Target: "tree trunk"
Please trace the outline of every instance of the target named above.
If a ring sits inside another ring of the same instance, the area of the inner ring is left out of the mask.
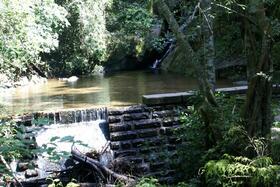
[[[154,0],[148,0],[148,7],[147,8],[150,13],[153,14],[153,12]]]
[[[216,77],[214,60],[215,56],[214,38],[213,31],[213,19],[211,15],[212,11],[211,0],[200,0],[201,10],[203,22],[202,20],[202,25],[203,45],[203,59],[205,66],[206,64],[206,71],[205,69],[206,75],[212,90],[215,90]]]
[[[195,54],[195,53],[188,41],[185,35],[181,30],[173,14],[167,5],[164,0],[156,0],[155,3],[159,10],[159,12],[166,20],[171,30],[174,34],[176,38],[178,46],[181,47],[192,61],[191,63],[192,63],[195,69],[195,73],[197,76],[200,88],[200,91],[204,94],[211,104],[216,105],[215,98],[213,97],[213,93],[210,87],[209,83],[205,74],[204,68],[200,66],[199,60]]]
[[[167,5],[164,0],[155,0],[155,4],[157,7],[160,14],[164,17],[168,24],[171,30],[174,34],[176,38],[177,45],[183,50],[185,55],[188,55],[188,58],[190,58],[194,67],[196,76],[198,80],[199,84],[199,89],[202,95],[204,96],[205,100],[204,104],[201,108],[201,114],[203,118],[205,125],[207,129],[210,129],[211,133],[213,136],[213,140],[212,144],[216,144],[218,141],[222,139],[221,133],[218,127],[217,127],[213,124],[213,120],[211,118],[212,113],[209,113],[209,108],[214,106],[216,108],[217,104],[212,90],[208,80],[207,77],[203,63],[203,61],[200,61],[200,56],[197,56],[189,43],[186,36],[180,28],[173,14]]]
[[[269,24],[266,15],[264,5],[262,2],[259,2],[257,10],[253,16],[257,18],[257,26],[260,31],[257,33],[253,33],[252,28],[252,24],[251,26],[247,20],[246,26],[247,40],[247,52],[249,79],[250,80],[244,109],[243,114],[244,119],[246,124],[246,128],[248,132],[251,137],[265,137],[270,141],[270,131],[272,123],[271,103],[272,87],[271,79],[272,77],[272,64],[270,55],[271,47],[271,42],[269,38]],[[259,41],[261,44],[261,48],[257,50],[257,34],[261,35],[261,40]]]

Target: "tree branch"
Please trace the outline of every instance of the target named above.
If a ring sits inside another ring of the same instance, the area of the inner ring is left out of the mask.
[[[117,180],[131,184],[136,182],[135,181],[133,178],[129,177],[128,177],[124,175],[119,174],[104,166],[98,161],[89,157],[88,157],[83,154],[76,148],[72,147],[71,153],[74,159],[76,160],[87,164],[94,168],[94,170],[100,171],[103,174],[101,175],[111,176]]]
[[[5,159],[2,155],[0,155],[0,159],[1,161],[8,170],[12,175],[16,182],[18,184],[22,187],[23,187],[23,186],[19,180],[18,179],[14,172],[13,173],[12,169]]]

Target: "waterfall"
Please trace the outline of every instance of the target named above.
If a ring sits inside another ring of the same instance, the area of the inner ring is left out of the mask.
[[[107,120],[107,109],[105,108],[100,108],[96,109],[86,109],[70,111],[53,112],[49,113],[37,113],[33,115],[33,119],[38,123],[43,120],[48,121],[49,126],[50,125],[55,124],[70,124],[75,123],[92,121],[101,120]],[[41,126],[45,124],[40,124]]]
[[[158,69],[161,64],[161,62],[163,62],[165,58],[169,55],[172,50],[174,49],[175,45],[171,43],[168,49],[165,53],[162,58],[158,60],[159,59],[155,60],[155,61],[152,66],[151,69],[155,70]]]
[[[53,119],[53,123],[56,124],[56,115],[57,114],[53,113],[54,118]]]
[[[175,47],[175,45],[171,43],[168,48],[168,49],[162,57],[162,58],[158,60],[157,58],[151,67],[151,69],[156,70],[154,69],[158,69],[162,61],[163,63],[164,60],[170,53]]]
[[[87,146],[82,145],[78,143],[75,143],[75,147],[77,147],[81,152],[85,153],[90,152],[94,150],[99,151],[103,150],[106,145],[108,141],[109,135],[109,127],[107,121],[107,108],[100,108],[98,109],[87,109],[71,111],[54,112],[44,115],[48,117],[49,121],[49,125],[44,126],[35,132],[36,136],[36,141],[39,147],[43,147],[45,144],[52,143],[56,143],[55,150],[58,152],[66,152],[70,153],[73,142],[82,142],[82,144],[87,144]],[[44,171],[50,170],[57,169],[64,169],[64,160],[60,165],[54,164],[50,164],[47,158],[47,154],[38,157],[37,163],[39,172],[41,177],[44,177],[48,174]],[[61,141],[66,137],[74,140],[72,141]],[[50,141],[53,137],[57,137],[57,140],[53,142]],[[42,115],[37,115],[42,117]]]
[[[157,61],[156,59],[151,68],[153,69],[157,69],[161,61],[157,59]]]
[[[86,121],[86,110],[82,110],[81,113],[81,119],[82,123],[84,121]]]

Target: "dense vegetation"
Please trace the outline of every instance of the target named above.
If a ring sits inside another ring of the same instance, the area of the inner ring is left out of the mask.
[[[204,186],[279,186],[280,182],[279,163],[279,142],[271,142],[271,129],[273,121],[272,110],[272,80],[273,70],[280,70],[280,4],[278,0],[207,0],[193,1],[151,0],[147,1],[119,0],[43,0],[39,1],[31,0],[0,0],[0,73],[6,75],[15,80],[21,76],[36,73],[47,76],[91,75],[96,64],[107,65],[114,62],[118,67],[125,57],[140,62],[149,59],[160,59],[163,63],[175,68],[170,71],[184,70],[185,62],[191,67],[193,75],[198,79],[199,87],[199,94],[193,100],[194,106],[184,113],[181,118],[183,124],[178,133],[178,138],[184,141],[179,152],[179,163],[178,170],[182,173],[180,180],[185,181],[177,186],[185,186],[191,185]],[[243,72],[243,78],[249,81],[248,92],[245,98],[231,98],[219,95],[214,95],[215,85],[215,62],[230,59],[235,60],[240,58],[247,62],[247,72]],[[11,158],[26,156],[25,145],[19,137],[20,129],[16,127],[14,123],[0,121],[0,172],[6,172],[11,174],[5,162]],[[144,179],[136,186],[155,186],[159,185],[155,179]],[[171,65],[177,60],[176,67]]]
[[[0,42],[1,66],[1,73],[9,74],[11,78],[34,73],[34,70],[40,71],[47,76],[89,75],[93,70],[95,65],[104,63],[109,56],[118,48],[122,48],[129,49],[127,53],[135,53],[142,49],[131,49],[134,47],[141,46],[152,23],[152,14],[145,8],[147,5],[146,1],[141,2],[115,1],[105,0],[93,1],[68,1],[58,0],[60,1],[46,0],[41,2],[31,1],[1,1],[0,7],[1,13],[1,38]]]
[[[0,47],[1,50],[0,55],[0,69],[1,73],[5,73],[11,76],[11,77],[20,76],[30,71],[32,65],[39,66],[43,65],[39,56],[43,53],[47,53],[59,46],[58,33],[65,27],[69,25],[67,18],[66,20],[67,11],[62,7],[58,5],[53,1],[49,1],[49,0],[38,2],[30,0],[26,1],[12,1],[0,1],[0,17],[1,21],[0,34],[1,32]]]
[[[54,76],[87,75],[91,74],[96,64],[107,64],[109,60],[119,64],[123,59],[119,56],[132,57],[137,61],[152,61],[156,58],[160,59],[169,46],[175,43],[175,39],[166,22],[161,19],[161,13],[154,4],[154,1],[131,1],[127,0],[119,1],[108,0],[90,1],[83,1],[45,0],[41,2],[31,1],[0,1],[1,17],[0,61],[1,73],[5,73],[12,77],[16,77],[40,71],[40,75]],[[249,6],[247,2],[226,1],[212,1],[211,22],[211,31],[214,35],[214,58],[219,61],[236,59],[244,56],[249,47],[246,43],[246,26],[244,18],[255,11],[256,6],[253,2]],[[197,8],[197,1],[167,2],[171,9],[196,52],[202,49],[203,39],[201,27],[197,27],[204,22]],[[275,68],[279,68],[279,62],[279,7],[277,1],[267,1],[265,5],[269,12],[268,16],[270,25],[269,34],[272,43],[271,48],[271,53]],[[250,18],[249,20],[257,30],[256,20]],[[177,67],[170,64],[174,71],[179,71]]]

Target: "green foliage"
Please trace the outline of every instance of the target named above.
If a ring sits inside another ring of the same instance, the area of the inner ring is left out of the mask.
[[[276,122],[274,122],[273,125],[275,127],[280,128],[280,122],[278,121]]]
[[[132,35],[135,37],[144,37],[149,30],[153,21],[153,18],[150,12],[146,9],[148,1],[128,1],[122,0],[120,1],[113,1],[112,7],[108,13],[108,22],[107,24],[110,31],[114,33],[115,32],[122,33],[126,35]]]
[[[9,121],[4,120],[4,121],[0,120],[0,154],[6,162],[10,162],[14,160],[15,159],[19,159],[25,156],[29,156],[35,153],[33,152],[34,151],[29,149],[29,145],[35,143],[31,140],[29,140],[25,139],[23,128],[24,127],[18,127],[15,122]],[[7,175],[11,174],[9,168],[7,168],[1,160],[0,163],[0,173],[9,174]]]
[[[21,75],[27,72],[30,63],[41,65],[40,54],[43,53],[48,53],[58,47],[58,32],[64,27],[68,25],[68,22],[66,18],[67,13],[65,9],[55,4],[53,0],[34,1],[32,0],[1,0],[0,3],[0,73],[5,73],[12,78],[18,75]]]
[[[151,178],[142,178],[136,185],[136,187],[157,187],[161,185],[159,184],[157,179]]]
[[[7,112],[6,107],[4,105],[0,104],[0,119],[2,119],[8,116],[6,116]]]
[[[88,145],[79,140],[75,140],[74,137],[70,136],[61,137],[57,136],[50,139],[48,143],[45,144],[40,147],[35,147],[36,143],[34,139],[27,138],[25,131],[27,129],[23,126],[18,124],[10,119],[3,119],[1,116],[0,121],[0,178],[12,178],[13,174],[11,173],[11,169],[6,166],[3,162],[2,157],[8,164],[14,160],[20,160],[26,158],[31,158],[35,155],[39,156],[43,156],[47,158],[52,162],[58,162],[62,159],[68,158],[71,154],[65,151],[58,151],[57,148],[58,143],[70,143],[74,146],[75,145],[80,145],[88,148]],[[32,122],[37,122],[34,124],[40,126],[49,124],[49,120],[42,118],[38,118],[38,120]]]
[[[263,156],[265,156],[267,153],[268,143],[265,138],[254,138],[248,137],[249,139],[249,145],[245,148],[252,148],[255,152],[258,157]]]
[[[209,134],[206,130],[198,110],[202,100],[199,96],[191,100],[195,107],[189,109],[180,117],[183,123],[182,127],[178,130],[178,134],[183,141],[182,147],[179,150],[179,166],[184,175],[185,180],[194,179],[200,179],[203,186],[275,186],[279,185],[280,179],[280,165],[273,165],[273,160],[279,163],[279,141],[273,141],[271,149],[272,158],[266,156],[269,143],[263,138],[250,138],[242,125],[239,114],[240,107],[243,102],[242,98],[234,97],[227,97],[218,93],[217,100],[222,109],[215,109],[212,114],[215,118],[215,125],[219,125],[223,136],[222,140],[215,145],[207,146],[207,142]],[[219,116],[215,116],[218,112]],[[248,155],[249,157],[243,156]]]
[[[69,152],[65,151],[61,151],[57,150],[57,147],[59,143],[71,143],[73,147],[75,145],[80,145],[86,147],[88,147],[88,145],[79,140],[75,140],[73,136],[63,136],[65,137],[54,136],[53,138],[52,136],[48,143],[44,144],[39,148],[37,149],[37,153],[46,157],[49,161],[54,162],[58,162],[69,157],[72,154]]]
[[[43,117],[38,117],[40,118],[32,119],[31,123],[35,125],[36,126],[43,126],[51,124],[50,123],[50,119]]]
[[[199,111],[203,98],[199,95],[190,100],[194,103],[194,107],[190,107],[185,113],[181,115],[181,119],[182,125],[177,131],[177,136],[184,142],[179,149],[179,156],[178,167],[184,174],[183,178],[189,179],[197,176],[197,172],[201,166],[210,159],[218,158],[224,153],[229,152],[233,154],[237,154],[243,151],[246,146],[248,141],[247,136],[244,135],[244,129],[238,126],[236,126],[236,122],[240,119],[239,114],[240,106],[241,102],[238,97],[227,97],[221,94],[217,94],[217,101],[220,106],[223,106],[223,108],[216,108],[211,112],[211,116],[215,119],[213,125],[219,126],[222,132],[223,137],[223,141],[216,145],[209,145],[209,140],[211,140],[212,136],[209,130],[203,122]]]
[[[163,37],[158,37],[160,38],[152,38],[152,40],[150,41],[152,48],[158,51],[158,52],[162,52],[166,46],[167,42],[167,38]]]
[[[273,142],[272,140],[271,151],[271,156],[275,162],[279,164],[280,162],[280,140],[274,140]]]
[[[59,179],[47,179],[50,180],[51,184],[48,185],[48,187],[64,187],[64,185],[62,183]],[[77,184],[77,183],[73,178],[72,181],[65,186],[66,187],[78,187],[81,185]]]
[[[48,179],[51,180],[51,184],[47,186],[50,187],[63,187],[63,186],[62,182],[58,179],[53,179],[55,180],[52,179]]]
[[[159,183],[157,179],[153,178],[150,178],[144,177],[142,178],[141,178],[139,182],[136,185],[136,187],[166,187],[170,185],[163,185]],[[196,184],[197,181],[191,181],[190,183],[180,182],[177,184],[173,186],[180,187],[194,187],[198,186]]]
[[[224,15],[222,14],[221,13],[220,17],[216,19],[217,24],[215,24],[217,37],[215,41],[215,49],[217,53],[217,57],[221,59],[228,58],[229,58],[234,55],[234,56],[238,56],[242,55],[243,52],[241,47],[243,42],[241,32],[242,32],[242,28],[241,28],[239,23],[235,22],[229,22],[228,19],[224,19]]]
[[[110,4],[110,0],[104,0],[92,1],[88,0],[84,1],[80,0],[61,0],[57,2],[66,9],[69,13],[68,19],[70,23],[69,27],[65,28],[59,37],[60,44],[58,50],[51,54],[44,56],[49,62],[52,72],[52,74],[62,76],[69,76],[74,74],[79,75],[89,75],[93,70],[95,65],[106,60],[107,56],[107,46],[109,34],[106,28],[105,11]]]
[[[202,172],[205,178],[206,184],[208,186],[278,186],[280,183],[280,177],[279,173],[280,167],[276,165],[272,165],[272,159],[269,157],[256,157],[255,159],[251,159],[244,157],[236,157],[225,154],[222,159],[216,161],[212,160],[208,162],[204,167]]]
[[[0,151],[1,155],[10,160],[17,158],[19,158],[25,155],[30,154],[29,150],[25,149],[27,148],[27,144],[28,144],[32,143],[29,141],[24,139],[23,133],[23,129],[22,127],[18,127],[14,122],[6,121],[1,121],[0,126]]]
[[[274,67],[276,71],[277,69],[279,72],[280,68],[280,62],[279,64],[280,60],[280,52],[279,54],[280,48],[280,41],[279,41],[273,45],[272,52],[272,59],[274,63]],[[277,81],[279,81],[278,79]],[[280,26],[280,23],[279,24]],[[280,28],[279,29],[280,31]]]
[[[186,113],[181,116],[181,122],[183,123],[182,128],[178,129],[177,134],[178,138],[182,139],[183,142],[185,142],[179,149],[179,159],[178,163],[183,163],[185,164],[180,164],[178,165],[180,169],[184,174],[183,178],[191,178],[195,176],[196,176],[197,172],[196,171],[201,167],[202,163],[202,157],[205,153],[207,149],[204,140],[205,132],[200,130],[204,129],[203,128],[203,124],[198,112],[196,111],[192,108],[190,108],[190,111]]]
[[[142,56],[146,48],[146,40],[147,36],[150,31],[154,21],[154,18],[151,12],[147,8],[150,2],[141,0],[140,1],[122,0],[113,0],[112,5],[107,11],[107,28],[110,33],[109,50],[109,55],[114,57],[114,53],[119,49],[123,49],[127,55],[134,56],[138,58]]]

